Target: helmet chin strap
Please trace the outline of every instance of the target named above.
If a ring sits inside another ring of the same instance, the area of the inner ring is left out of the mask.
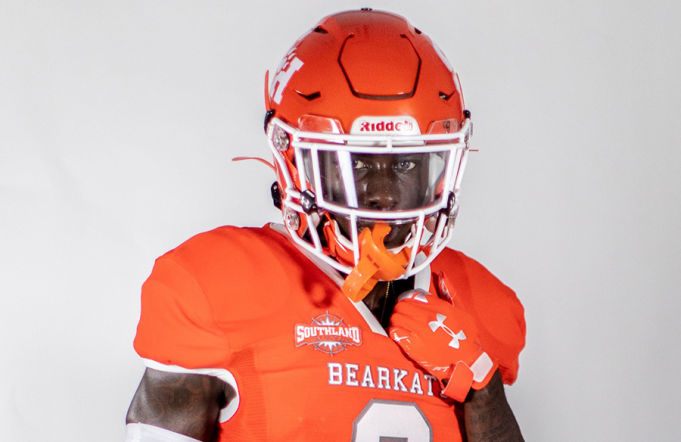
[[[384,244],[384,239],[391,230],[390,226],[379,222],[371,229],[367,227],[363,229],[359,235],[360,260],[346,278],[342,288],[343,292],[354,302],[359,302],[371,291],[379,280],[390,281],[396,279],[405,274],[405,267],[409,261],[410,255],[410,248],[404,248],[397,253],[392,253],[387,250]]]

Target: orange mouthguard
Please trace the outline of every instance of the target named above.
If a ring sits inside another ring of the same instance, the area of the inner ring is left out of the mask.
[[[376,224],[372,229],[364,228],[358,237],[360,249],[360,260],[346,278],[342,288],[343,292],[354,302],[359,302],[370,292],[379,280],[389,281],[397,279],[405,273],[405,267],[410,257],[410,249],[404,248],[399,252],[394,254],[388,251],[383,241],[392,228],[386,224]]]

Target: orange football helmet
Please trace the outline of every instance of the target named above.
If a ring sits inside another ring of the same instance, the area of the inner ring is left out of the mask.
[[[472,127],[457,75],[439,48],[428,37],[397,14],[367,9],[330,14],[297,41],[282,60],[269,86],[266,78],[266,115],[265,128],[275,160],[277,182],[272,186],[274,201],[283,210],[284,224],[294,241],[339,271],[350,275],[351,284],[347,291],[353,300],[364,295],[348,292],[363,287],[365,292],[379,279],[403,279],[423,270],[449,241],[458,207],[459,187],[466,161]]]

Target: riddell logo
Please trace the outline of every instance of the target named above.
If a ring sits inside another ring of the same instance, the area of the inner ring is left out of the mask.
[[[361,117],[354,121],[351,129],[351,133],[356,134],[372,134],[376,133],[387,134],[392,134],[411,135],[420,134],[418,124],[414,118],[409,116],[403,116],[401,117]]]
[[[328,312],[315,318],[313,318],[311,324],[295,324],[295,343],[296,347],[304,345],[312,345],[318,350],[332,355],[346,349],[348,345],[360,346],[362,342],[362,338],[361,329],[357,326],[349,326],[344,323],[344,320],[328,313]]]
[[[394,131],[399,132],[406,131],[410,132],[413,131],[413,123],[409,121],[399,122],[388,121],[388,122],[381,121],[377,123],[362,122],[360,130],[362,132],[380,132],[387,131],[389,132]]]

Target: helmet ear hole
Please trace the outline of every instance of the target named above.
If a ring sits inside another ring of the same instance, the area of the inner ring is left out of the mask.
[[[277,181],[274,181],[271,187],[271,194],[273,201],[274,206],[278,209],[281,210],[282,208],[281,193],[279,185]]]
[[[267,135],[267,128],[270,121],[274,115],[275,111],[272,109],[271,109],[266,112],[264,120],[264,130]]]

